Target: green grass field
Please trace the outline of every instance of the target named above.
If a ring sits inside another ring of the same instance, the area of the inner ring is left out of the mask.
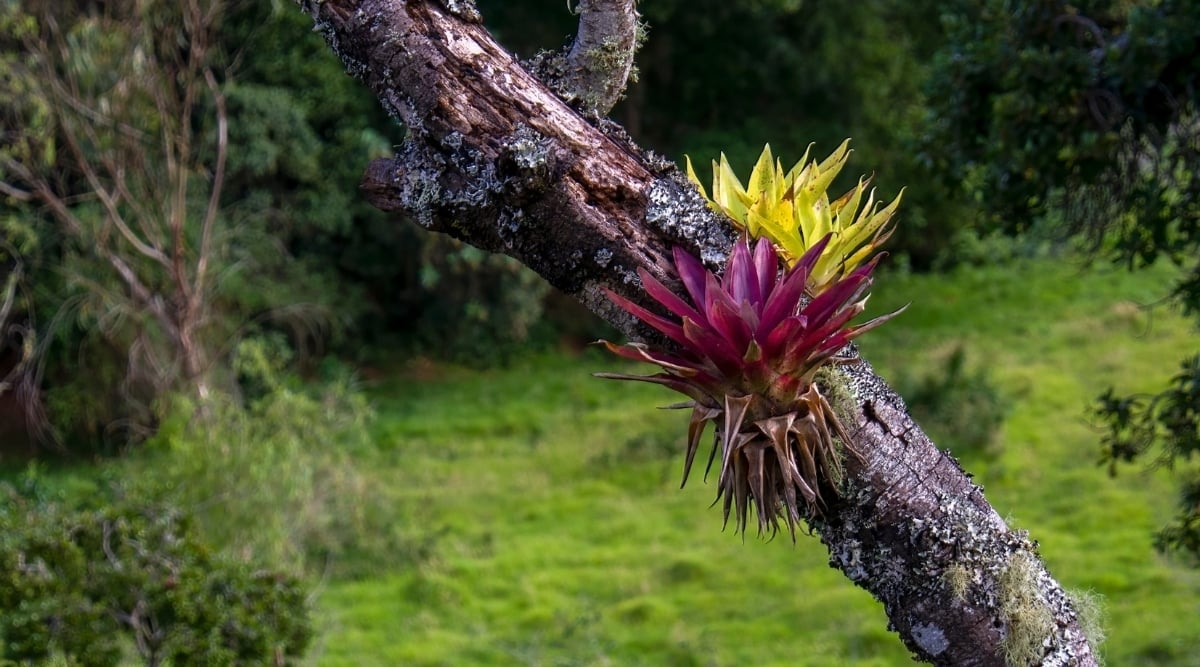
[[[322,634],[312,658],[320,665],[903,665],[911,662],[878,604],[828,565],[825,550],[813,536],[763,542],[721,530],[720,510],[709,505],[716,490],[697,477],[679,490],[685,414],[654,409],[677,399],[660,388],[592,379],[591,373],[618,365],[595,351],[579,356],[550,354],[486,373],[414,362],[394,371],[369,389],[379,414],[374,436],[379,450],[361,465],[386,483],[398,550],[366,579],[324,581],[315,600]],[[926,373],[961,344],[970,366],[989,366],[993,380],[1012,403],[996,455],[964,457],[995,507],[1016,526],[1030,531],[1054,575],[1067,587],[1102,595],[1108,639],[1102,649],[1109,665],[1200,665],[1200,573],[1163,559],[1151,547],[1153,531],[1170,518],[1175,490],[1167,474],[1132,467],[1113,481],[1098,464],[1098,435],[1085,418],[1089,402],[1110,384],[1122,392],[1157,389],[1197,345],[1194,329],[1162,307],[1149,313],[1137,307],[1162,297],[1171,274],[1166,269],[1137,274],[1033,260],[1016,266],[965,270],[950,275],[880,278],[871,304],[881,310],[912,301],[905,315],[863,339],[865,354],[886,377]]]
[[[828,565],[825,550],[815,537],[764,541],[722,530],[720,510],[710,506],[716,489],[696,473],[686,489],[679,489],[686,413],[655,409],[677,398],[659,387],[594,379],[592,372],[631,367],[592,349],[530,357],[503,369],[482,371],[415,360],[373,370],[368,390],[377,414],[370,441],[354,448],[352,487],[370,489],[373,533],[359,552],[350,542],[315,585],[313,599],[319,634],[309,662],[334,666],[632,666],[907,665],[911,660],[876,602]],[[1142,309],[1163,296],[1172,275],[1166,268],[1137,274],[1041,260],[930,276],[883,276],[876,285],[871,308],[878,313],[912,302],[901,317],[863,338],[864,355],[896,384],[934,372],[960,347],[971,369],[983,368],[1011,406],[992,450],[959,454],[1002,516],[1032,534],[1053,574],[1069,588],[1101,597],[1108,639],[1101,649],[1109,665],[1200,667],[1200,572],[1163,558],[1152,549],[1153,532],[1172,517],[1176,488],[1167,471],[1130,467],[1114,480],[1098,464],[1099,432],[1087,421],[1089,403],[1111,384],[1121,393],[1157,390],[1200,341],[1189,324],[1165,308]],[[93,494],[101,477],[153,477],[173,453],[149,451],[99,465],[42,468],[45,481],[76,496]],[[208,512],[218,523],[273,507],[269,491],[254,488],[251,513]],[[354,518],[334,516],[328,535],[355,535]],[[251,460],[261,443],[244,442]],[[256,528],[232,525],[231,535]],[[935,435],[943,425],[924,424]]]

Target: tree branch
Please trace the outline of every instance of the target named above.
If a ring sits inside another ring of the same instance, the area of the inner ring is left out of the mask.
[[[0,247],[8,258],[6,270],[8,274],[0,285],[0,344],[4,343],[8,327],[8,321],[15,303],[18,285],[23,276],[23,264],[20,260],[20,256],[13,247],[4,240],[0,240]],[[0,382],[0,393],[3,393],[4,384]]]
[[[128,289],[135,302],[150,311],[163,328],[164,332],[174,336],[177,330],[173,320],[167,312],[164,304],[140,278],[132,266],[103,243],[93,245],[91,250],[108,263],[120,277]],[[40,177],[23,164],[7,158],[0,158],[5,169],[15,174],[33,188],[32,193],[34,199],[47,207],[53,217],[63,225],[71,236],[76,237],[82,235],[85,225],[72,211],[65,200],[57,194],[46,180]]]
[[[220,207],[220,198],[224,183],[228,149],[228,117],[225,98],[211,69],[205,68],[204,77],[214,101],[217,124],[217,152],[209,199],[203,220],[197,260],[193,294],[200,295],[204,293],[208,264],[211,253],[211,238]]]
[[[488,250],[511,254],[631,336],[648,334],[603,296],[602,286],[644,303],[635,269],[640,267],[672,285],[667,259],[673,246],[683,246],[715,268],[723,264],[732,240],[731,227],[717,219],[672,163],[638,148],[619,127],[605,121],[589,122],[522,67],[494,41],[476,18],[427,0],[299,0],[349,70],[371,88],[389,112],[409,127],[409,137],[396,158],[370,164],[362,188],[371,203]],[[1096,664],[1068,598],[1036,556],[1036,546],[1025,534],[1010,530],[954,460],[941,454],[908,416],[902,400],[860,359],[837,371],[856,399],[854,443],[863,460],[848,459],[844,493],[823,516],[810,521],[830,550],[830,562],[883,603],[894,628],[916,657],[939,665]]]
[[[0,181],[0,193],[17,201],[22,202],[28,202],[33,200],[33,195],[29,192],[19,188],[4,181]]]
[[[551,54],[543,56],[536,67],[546,83],[574,108],[589,116],[605,116],[620,99],[634,69],[634,56],[640,44],[643,29],[636,8],[636,0],[580,0],[577,11],[580,16],[579,30],[574,41],[565,54]]]

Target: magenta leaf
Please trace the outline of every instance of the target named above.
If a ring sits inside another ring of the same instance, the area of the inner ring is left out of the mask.
[[[664,317],[656,314],[629,300],[605,288],[606,294],[615,304],[659,331],[678,344],[687,346],[687,340],[680,326]]]
[[[691,317],[698,320],[703,319],[699,312],[692,306],[667,288],[655,278],[639,266],[638,274],[641,279],[643,287],[646,293],[678,317]]]
[[[677,272],[693,302],[697,307],[702,309],[706,301],[705,291],[707,275],[711,275],[700,261],[682,248],[676,247],[673,252]]]
[[[759,284],[759,299],[756,303],[757,308],[761,311],[769,294],[773,291],[776,284],[778,269],[778,255],[772,243],[767,238],[761,238],[754,248],[754,265]]]
[[[723,281],[723,289],[732,299],[736,303],[746,302],[755,303],[760,302],[758,277],[752,262],[748,246],[744,239],[740,239],[734,244]]]

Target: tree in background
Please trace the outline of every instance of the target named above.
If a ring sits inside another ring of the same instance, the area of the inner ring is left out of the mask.
[[[387,139],[366,132],[356,139],[319,135],[319,105],[274,82],[242,82],[241,73],[266,78],[244,64],[245,37],[274,35],[280,28],[270,8],[211,0],[184,2],[82,4],[71,12],[58,3],[7,3],[0,10],[0,111],[5,119],[0,151],[0,222],[5,233],[0,260],[13,269],[5,274],[6,355],[0,359],[10,389],[24,405],[29,429],[42,439],[73,441],[89,449],[118,447],[152,433],[174,391],[202,401],[214,390],[238,392],[240,377],[228,361],[239,340],[271,331],[283,331],[303,363],[361,314],[362,304],[325,256],[305,251],[305,242],[350,226],[353,207],[341,188],[327,185],[323,162],[337,163],[336,151],[359,158],[386,150]],[[326,94],[346,77],[331,67],[335,75],[316,82]],[[300,90],[304,68],[292,62],[291,88]]]
[[[993,228],[1016,234],[1040,225],[1083,236],[1096,252],[1136,270],[1164,258],[1179,266],[1181,278],[1171,290],[1171,300],[1200,321],[1200,35],[1200,6],[1192,2],[1049,1],[1017,4],[994,0],[963,0],[942,6],[942,20],[948,42],[938,51],[928,87],[929,107],[924,158],[949,181],[972,195]],[[1157,448],[1157,459],[1171,466],[1192,460],[1200,450],[1200,356],[1186,360],[1166,391],[1152,396],[1119,396],[1111,389],[1099,398],[1095,412],[1107,426],[1103,458],[1112,465],[1141,459]],[[1200,478],[1194,470],[1186,475],[1178,518],[1159,535],[1159,546],[1200,556]]]
[[[4,6],[4,38],[20,55],[6,50],[2,95],[6,130],[0,150],[0,172],[9,204],[8,226],[22,226],[30,239],[25,252],[58,254],[54,288],[72,296],[53,305],[75,323],[81,348],[76,372],[118,373],[121,401],[132,408],[125,423],[133,430],[149,426],[155,396],[178,389],[203,399],[210,391],[212,364],[223,324],[214,311],[230,231],[220,206],[228,161],[228,112],[220,74],[214,65],[215,34],[226,3],[193,0],[178,5],[117,3],[101,9],[91,7],[71,17],[57,15],[49,5]],[[45,330],[41,351],[61,333]],[[121,349],[119,368],[105,349]]]
[[[170,390],[195,394],[212,384],[229,391],[240,380],[227,361],[237,339],[280,331],[297,351],[296,368],[311,369],[313,359],[329,351],[356,357],[364,345],[492,360],[528,336],[540,316],[546,285],[514,261],[481,253],[419,229],[395,227],[354,195],[362,160],[385,155],[404,133],[397,127],[390,137],[368,128],[389,126],[377,102],[325,56],[321,39],[298,25],[305,19],[272,3],[198,2],[190,4],[121,2],[73,7],[32,1],[4,4],[0,24],[0,110],[6,122],[0,149],[0,204],[3,336],[1,409],[22,403],[36,437],[115,445],[144,438],[164,411],[152,404]]]
[[[304,364],[362,309],[326,259],[304,249],[304,240],[333,232],[351,219],[323,181],[324,140],[308,121],[312,106],[279,85],[244,83],[237,76],[244,60],[231,26],[251,26],[252,11],[225,0],[127,1],[104,3],[0,3],[0,269],[0,395],[17,392],[39,423],[74,454],[110,453],[139,443],[138,453],[94,474],[113,471],[129,481],[128,510],[154,517],[178,506],[202,543],[195,546],[173,526],[157,537],[131,527],[126,558],[109,555],[78,530],[63,531],[63,521],[80,521],[112,533],[97,515],[32,505],[12,516],[11,561],[29,554],[22,535],[62,534],[69,562],[45,562],[54,590],[37,589],[40,572],[17,572],[3,586],[4,607],[23,610],[0,630],[0,643],[32,652],[2,656],[35,659],[68,636],[78,639],[65,654],[92,643],[88,629],[113,635],[118,627],[134,634],[151,665],[174,652],[206,664],[299,654],[308,640],[306,601],[295,579],[255,575],[250,563],[297,575],[329,567],[335,554],[393,547],[373,519],[377,495],[348,464],[352,450],[365,446],[371,412],[346,371],[335,363]],[[277,651],[267,626],[274,611],[304,625],[304,636],[287,639]],[[362,160],[387,142],[372,133],[337,149]],[[13,453],[10,413],[0,414],[0,458]],[[114,577],[93,577],[97,588],[78,601],[79,577],[109,567]],[[176,587],[145,562],[189,572]],[[88,614],[60,617],[43,611],[78,602]],[[172,561],[171,545],[185,542],[187,565]],[[114,500],[99,492],[79,494],[89,506]],[[151,577],[147,583],[122,580],[131,568]],[[128,601],[102,606],[122,584]],[[198,602],[201,597],[229,608],[218,613]],[[96,652],[93,663],[110,664],[119,658]],[[306,370],[321,382],[301,383],[297,371]],[[83,569],[78,552],[100,558]],[[14,504],[0,491],[0,515]],[[209,552],[239,566],[229,572]]]

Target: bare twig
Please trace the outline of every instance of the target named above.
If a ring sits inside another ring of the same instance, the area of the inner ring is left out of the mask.
[[[23,190],[11,184],[4,181],[0,181],[0,193],[6,196],[21,202],[29,202],[34,199],[33,195],[30,191]]]
[[[224,181],[228,147],[228,118],[224,96],[211,69],[205,69],[204,76],[215,103],[217,124],[217,154],[209,200],[202,225],[200,245],[197,261],[194,293],[199,294],[204,293],[208,266],[211,252],[211,243],[212,231],[219,211],[220,199]]]
[[[0,286],[0,342],[2,342],[7,323],[16,300],[17,288],[23,274],[23,264],[20,260],[18,253],[6,242],[0,239],[0,247],[4,248],[8,254],[13,265],[8,268],[8,275],[3,286]]]

